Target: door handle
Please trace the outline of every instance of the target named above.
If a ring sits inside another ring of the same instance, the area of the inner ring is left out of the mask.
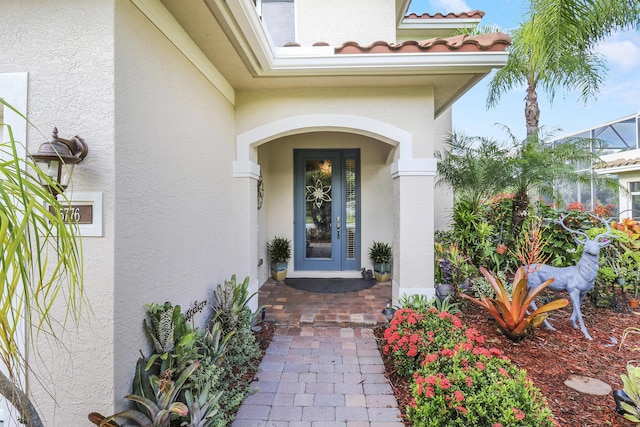
[[[337,239],[340,239],[340,217],[336,217],[336,223]]]

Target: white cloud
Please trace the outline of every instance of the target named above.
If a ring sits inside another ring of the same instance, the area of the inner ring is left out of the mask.
[[[430,0],[430,3],[433,8],[443,13],[447,13],[451,12],[455,13],[466,12],[474,10],[475,9],[470,8],[464,0]]]
[[[628,31],[615,34],[611,37],[596,46],[596,51],[605,57],[610,68],[620,67],[622,72],[626,72],[633,68],[640,66],[640,34],[635,31]]]

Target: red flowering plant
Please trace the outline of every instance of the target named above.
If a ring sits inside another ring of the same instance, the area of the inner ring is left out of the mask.
[[[414,380],[412,384],[413,399],[407,409],[407,416],[414,427],[439,426],[468,426],[521,427],[528,426],[553,427],[557,426],[542,394],[526,377],[526,372],[517,368],[497,349],[488,349],[480,346],[482,340],[475,339],[459,344],[451,349],[442,349],[425,357],[422,367],[414,373]]]
[[[585,211],[585,207],[584,206],[581,202],[575,201],[570,203],[566,206],[566,210],[571,211],[578,211],[583,212]]]
[[[407,376],[412,374],[420,365],[426,355],[437,351],[441,348],[452,348],[461,341],[468,340],[466,328],[458,317],[444,311],[439,311],[433,307],[424,312],[419,312],[406,308],[398,309],[384,334],[385,343],[383,349],[384,354],[392,354],[395,366],[399,374]]]

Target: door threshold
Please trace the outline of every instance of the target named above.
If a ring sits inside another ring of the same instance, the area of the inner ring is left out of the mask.
[[[287,277],[294,278],[362,278],[362,274],[360,270],[354,271],[324,271],[301,270],[297,271],[287,271]]]

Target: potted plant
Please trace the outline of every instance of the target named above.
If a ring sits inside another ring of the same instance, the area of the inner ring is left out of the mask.
[[[391,274],[391,269],[392,249],[390,245],[386,243],[374,241],[369,251],[369,256],[373,263],[373,268],[375,280],[379,282],[385,282],[390,280]]]
[[[453,266],[451,262],[448,258],[444,258],[436,260],[436,279],[435,290],[437,298],[442,302],[448,297],[454,294],[455,289],[452,283],[453,277]]]
[[[635,269],[629,272],[626,277],[626,282],[625,289],[633,292],[633,293],[629,300],[629,306],[632,308],[638,308],[640,304],[639,294],[640,288],[640,270]]]
[[[286,277],[288,265],[288,260],[291,256],[291,241],[285,238],[276,236],[268,243],[267,248],[271,264],[271,275],[274,280],[283,281]]]

